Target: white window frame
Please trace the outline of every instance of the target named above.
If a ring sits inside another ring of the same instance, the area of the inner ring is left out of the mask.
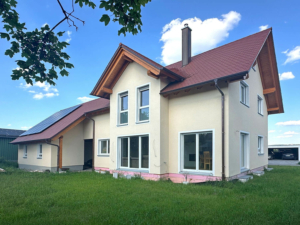
[[[136,100],[137,98],[137,103],[136,110],[137,108],[136,115],[136,123],[148,123],[150,120],[150,83],[146,84],[145,84],[141,86],[137,87],[137,95]],[[144,91],[147,90],[149,91],[149,105],[145,106],[140,106],[141,94],[142,91]],[[144,120],[140,121],[140,109],[144,109],[142,108],[149,108],[149,118],[148,120]]]
[[[110,141],[107,137],[106,139],[98,139],[98,148],[97,155],[100,156],[109,156],[110,154]],[[104,142],[106,142],[108,152],[107,150],[107,153],[102,153],[101,150],[101,145],[102,147],[101,143]]]
[[[263,98],[259,95],[257,95],[257,100],[258,114],[263,116]]]
[[[118,147],[117,159],[116,159],[118,167],[118,170],[141,171],[139,172],[149,172],[150,170],[150,164],[151,166],[150,159],[151,159],[150,152],[151,147],[150,140],[150,134],[148,133],[144,134],[144,133],[142,134],[138,134],[128,135],[118,136],[117,139]],[[142,158],[140,157],[139,158],[139,168],[130,168],[130,137],[135,137],[138,136],[139,138],[139,156],[142,156],[141,155],[141,138],[147,136],[149,140],[148,153],[148,168],[143,168],[141,167],[142,161],[141,162]],[[121,138],[128,138],[128,167],[122,167],[121,164]]]
[[[258,155],[263,155],[264,153],[264,137],[262,135],[258,135]]]
[[[42,159],[43,151],[43,145],[42,144],[38,144],[37,154],[37,158],[40,159]]]
[[[240,100],[241,104],[246,105],[244,106],[250,107],[249,96],[249,85],[244,81],[240,81]],[[243,93],[242,89],[243,91],[242,87],[246,88],[245,89],[245,102],[243,101],[242,96],[242,91]]]
[[[117,119],[118,117],[117,121],[118,120],[117,122],[118,126],[124,126],[128,125],[129,121],[129,93],[128,91],[123,91],[125,92],[118,93],[118,114]],[[121,98],[125,96],[127,96],[128,98],[127,106],[128,106],[127,110],[121,110]],[[127,123],[121,123],[121,113],[125,113],[123,112],[127,112]]]
[[[247,171],[249,170],[250,160],[249,162],[250,156],[250,134],[249,132],[241,131],[240,131],[240,137],[239,135],[240,140],[240,166],[241,172]],[[245,145],[245,149],[246,153],[244,153],[244,155],[246,158],[244,164],[246,164],[243,168],[241,165],[242,165],[242,161],[241,152],[242,151],[241,138],[242,135],[246,135]]]
[[[23,158],[27,158],[28,150],[27,145],[24,145],[23,150]]]
[[[179,132],[178,141],[178,151],[179,149],[178,156],[178,172],[181,173],[199,174],[215,176],[215,130],[213,129],[208,129],[206,130],[196,130]],[[194,170],[188,169],[184,169],[184,135],[193,134],[198,134],[203,132],[212,132],[212,161],[213,167],[212,165],[212,170],[199,170],[199,160],[197,160],[199,157],[199,143],[198,145],[199,138],[196,138],[196,169]]]

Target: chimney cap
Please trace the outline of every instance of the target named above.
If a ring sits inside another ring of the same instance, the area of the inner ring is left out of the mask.
[[[182,30],[186,28],[189,28],[192,32],[192,30],[188,25],[188,23],[186,23],[184,24],[184,28],[182,28]]]

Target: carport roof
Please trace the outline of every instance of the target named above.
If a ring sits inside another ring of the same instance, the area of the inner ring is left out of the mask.
[[[32,142],[50,140],[52,139],[68,128],[72,125],[77,121],[81,121],[85,118],[85,114],[97,111],[104,110],[109,108],[109,100],[102,98],[100,98],[89,102],[83,103],[81,107],[78,108],[69,114],[40,133],[24,136],[19,137],[10,143],[15,144],[16,144],[28,142]]]
[[[24,130],[8,129],[0,128],[0,137],[13,138],[15,138],[19,136],[20,135],[26,131]]]

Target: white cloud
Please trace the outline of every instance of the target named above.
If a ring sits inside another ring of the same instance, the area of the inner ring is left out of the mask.
[[[237,25],[241,19],[241,15],[234,11],[230,11],[229,13],[223,14],[221,19],[213,18],[207,19],[203,21],[199,18],[191,18],[181,21],[180,18],[173,20],[168,24],[163,27],[162,35],[160,40],[163,44],[161,56],[161,59],[164,64],[169,64],[181,60],[182,44],[181,42],[182,36],[181,30],[186,22],[192,30],[192,55],[194,55],[211,49],[215,47],[229,36],[229,31],[233,29]]]
[[[263,25],[259,27],[260,31],[265,30],[268,28],[268,25]]]
[[[275,130],[269,130],[269,133],[273,133],[277,131]]]
[[[31,127],[23,126],[20,128],[23,130],[27,130],[31,128],[32,126]]]
[[[300,134],[294,131],[288,131],[283,134],[288,135],[289,135]]]
[[[277,136],[277,138],[289,138],[294,136],[292,135],[280,135],[282,136]]]
[[[296,46],[295,48],[289,51],[290,50],[287,50],[283,52],[287,57],[286,61],[284,63],[285,66],[288,62],[289,63],[294,62],[300,60],[300,46]]]
[[[71,37],[72,32],[71,31],[67,31],[68,39],[67,37],[66,42],[68,42],[68,43],[72,40]]]
[[[10,124],[6,125],[9,127],[12,125]]]
[[[41,92],[36,94],[32,97],[35,99],[39,100],[45,98],[43,97],[48,97],[48,98],[60,95],[57,93],[43,93]]]
[[[83,96],[85,97],[78,97],[77,99],[81,101],[82,102],[86,102],[97,99],[95,98],[94,98]]]
[[[300,125],[300,120],[296,121],[292,121],[280,122],[276,123],[276,125],[291,126],[293,126]]]
[[[292,72],[285,72],[281,74],[279,74],[280,81],[281,80],[285,80],[294,79],[295,77]]]
[[[35,91],[31,90],[27,91],[30,93],[37,93]]]

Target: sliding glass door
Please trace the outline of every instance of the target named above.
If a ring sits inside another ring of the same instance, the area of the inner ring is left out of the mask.
[[[247,152],[248,146],[248,136],[250,136],[246,133],[241,133],[240,136],[240,156],[241,156],[240,160],[241,170],[246,170],[248,167],[248,156]]]
[[[143,169],[148,169],[149,167],[149,136],[133,136],[129,137],[123,137],[119,139],[120,147],[120,167],[122,168]]]

